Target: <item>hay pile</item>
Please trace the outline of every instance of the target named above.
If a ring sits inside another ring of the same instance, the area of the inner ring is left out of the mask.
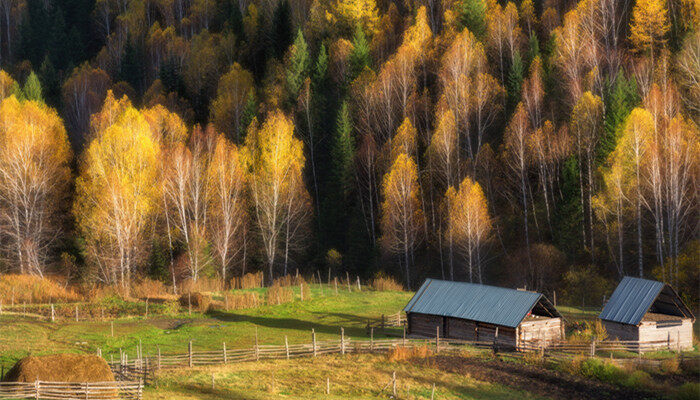
[[[108,382],[115,381],[114,376],[107,363],[103,358],[95,355],[63,354],[56,354],[43,356],[29,356],[18,361],[7,373],[3,380],[7,382],[35,382],[36,380],[58,382]]]
[[[190,303],[193,310],[197,310],[204,313],[208,311],[211,303],[211,298],[207,295],[203,294],[199,292],[194,292],[190,293],[186,293],[182,294],[179,300],[181,306],[187,309]]]

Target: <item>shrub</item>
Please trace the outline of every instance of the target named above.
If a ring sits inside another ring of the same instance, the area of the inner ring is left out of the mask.
[[[672,358],[668,359],[665,359],[660,362],[660,367],[659,365],[660,370],[664,373],[677,373],[680,369],[680,364],[678,359],[676,358]]]
[[[263,280],[264,280],[262,270],[254,273],[248,273],[240,277],[235,277],[230,280],[230,289],[248,289],[259,288],[263,286]]]
[[[542,365],[544,361],[544,359],[540,353],[540,352],[536,351],[532,351],[530,352],[526,352],[523,357],[523,361],[528,365]]]
[[[582,327],[577,330],[570,336],[569,341],[576,343],[589,343],[594,339],[598,341],[608,340],[608,334],[605,328],[600,320],[596,320],[594,321],[585,321]]]
[[[402,291],[404,290],[403,286],[392,278],[384,276],[378,276],[372,280],[371,286],[374,290],[381,291]]]
[[[623,383],[623,385],[632,388],[640,390],[647,390],[653,386],[653,381],[650,375],[644,371],[638,370],[633,372],[627,377]]]
[[[4,304],[40,303],[63,302],[74,302],[82,300],[81,296],[73,291],[60,285],[54,280],[31,275],[10,274],[0,276],[0,301]]]
[[[611,364],[596,358],[588,358],[581,363],[580,368],[580,372],[582,376],[599,380],[600,381],[615,384],[622,382],[626,374],[619,368]]]
[[[190,292],[182,294],[179,300],[181,306],[188,309],[191,304],[193,309],[203,313],[208,311],[211,303],[211,298],[207,295],[197,292]]]
[[[691,382],[687,382],[678,388],[673,396],[673,399],[678,400],[697,400],[700,396],[700,383]]]
[[[266,297],[266,303],[269,305],[277,305],[293,301],[294,296],[292,290],[287,287],[277,285],[273,285],[267,290]]]

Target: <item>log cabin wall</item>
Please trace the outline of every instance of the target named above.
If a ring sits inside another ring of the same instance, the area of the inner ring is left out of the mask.
[[[519,329],[519,335],[518,339],[519,343],[527,342],[545,346],[545,347],[552,343],[560,340],[564,338],[564,326],[562,318],[552,318],[540,317],[536,319],[527,319],[520,324]]]
[[[436,336],[438,325],[440,328],[441,337],[444,333],[444,318],[440,316],[416,313],[409,313],[407,318],[408,320],[408,333],[412,335],[432,337]]]

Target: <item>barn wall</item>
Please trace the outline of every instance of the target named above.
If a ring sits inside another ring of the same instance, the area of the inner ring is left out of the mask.
[[[657,348],[669,348],[672,350],[677,350],[679,341],[681,350],[687,350],[693,348],[692,338],[693,336],[692,323],[690,319],[683,319],[681,324],[673,325],[664,324],[663,322],[647,321],[643,321],[639,327],[639,331],[640,343],[645,343]]]
[[[539,346],[547,346],[552,343],[563,339],[563,323],[562,318],[540,318],[542,319],[528,320],[521,323],[519,328],[519,339],[520,343],[526,343],[535,344]]]
[[[677,350],[680,338],[680,350],[687,350],[692,349],[693,345],[692,340],[693,336],[692,323],[691,319],[683,319],[681,324],[671,326],[653,321],[643,321],[638,327],[636,326],[607,321],[601,321],[611,339],[637,341],[644,346],[644,350],[665,349]]]
[[[448,338],[459,339],[464,340],[493,342],[495,337],[496,329],[496,325],[489,324],[456,318],[448,317],[446,320],[446,334]],[[515,346],[516,331],[512,328],[502,326],[498,326],[498,343],[508,345]]]
[[[409,334],[430,337],[435,337],[437,332],[436,326],[439,326],[441,336],[443,335],[444,329],[444,324],[443,317],[439,316],[415,313],[409,313],[408,316]]]

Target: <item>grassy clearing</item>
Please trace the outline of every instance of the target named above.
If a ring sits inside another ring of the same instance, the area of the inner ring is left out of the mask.
[[[279,305],[267,305],[252,309],[227,312],[213,312],[206,315],[196,314],[188,315],[160,316],[148,319],[140,318],[121,319],[114,322],[114,337],[111,336],[110,322],[64,322],[52,323],[7,316],[0,317],[0,364],[8,366],[20,358],[30,354],[38,355],[59,352],[95,352],[99,347],[109,360],[109,354],[118,354],[120,348],[132,354],[141,339],[145,355],[154,354],[159,345],[163,354],[186,352],[188,340],[193,340],[195,349],[219,349],[225,341],[228,348],[249,347],[253,345],[257,328],[260,344],[283,344],[285,334],[291,343],[310,342],[312,327],[316,332],[318,340],[337,338],[341,327],[345,327],[345,334],[353,338],[366,338],[365,324],[367,318],[378,318],[383,314],[391,314],[401,310],[410,298],[412,293],[367,291],[349,293],[345,290],[339,290],[337,297],[328,287],[320,288],[315,285],[312,289],[312,299],[302,302],[298,300],[298,287],[296,287],[297,301]],[[394,333],[398,335],[402,332],[396,329]],[[250,289],[261,292],[265,289]]]
[[[448,373],[420,360],[392,362],[384,355],[336,355],[292,360],[251,362],[227,366],[196,368],[192,370],[167,371],[160,374],[157,380],[158,387],[149,388],[144,396],[145,400],[156,399],[248,399],[252,400],[286,398],[297,399],[387,399],[391,394],[391,385],[379,393],[391,380],[394,370],[397,377],[397,392],[401,399],[423,399],[430,398],[433,382],[436,388],[435,397],[441,399],[542,399],[531,393],[512,389],[502,385],[479,381],[464,374]],[[326,378],[330,378],[330,395],[326,395]],[[215,390],[211,386],[212,373],[215,378]]]

